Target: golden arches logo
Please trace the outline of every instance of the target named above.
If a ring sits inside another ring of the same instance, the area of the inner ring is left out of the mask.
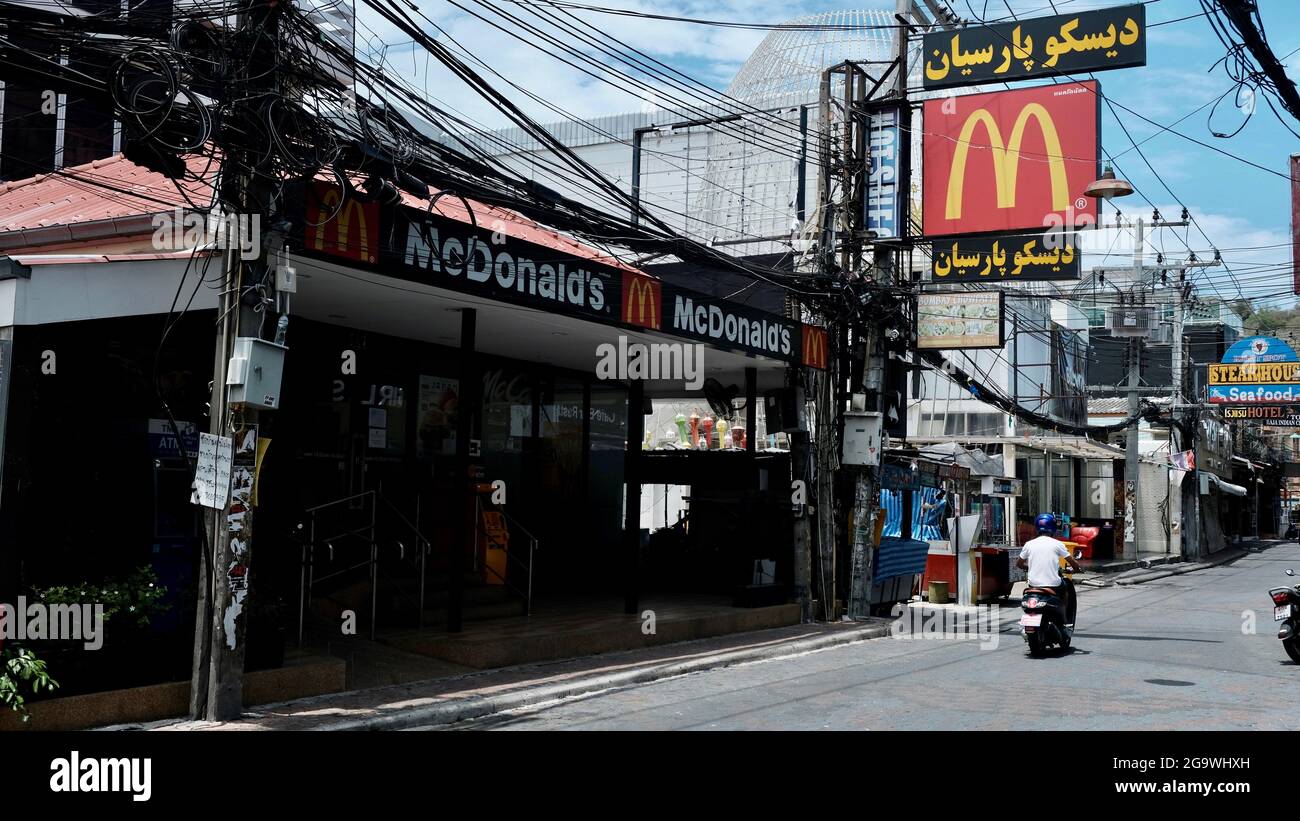
[[[358,228],[358,244],[355,254],[350,255],[362,259],[369,259],[371,255],[368,237],[368,227],[364,205],[355,199],[349,199],[340,210],[339,205],[343,197],[337,188],[329,188],[321,197],[322,206],[319,215],[337,212],[331,221],[335,222],[337,251],[342,254],[348,254],[348,243],[354,218]],[[314,249],[324,251],[326,228],[325,224],[315,227],[315,236]]]
[[[962,213],[962,199],[970,142],[977,126],[982,124],[989,137],[989,146],[994,168],[998,208],[1012,208],[1015,204],[1020,149],[1026,128],[1031,118],[1037,123],[1045,142],[1051,185],[1053,210],[1067,210],[1070,206],[1068,183],[1060,141],[1054,122],[1046,109],[1040,103],[1028,103],[1021,110],[1014,123],[1007,143],[1003,143],[1002,134],[996,121],[987,109],[977,109],[966,119],[960,132],[947,189],[945,218],[950,220],[959,219]]]
[[[803,363],[808,366],[820,369],[825,369],[827,365],[827,335],[825,330],[811,326],[805,325],[803,329]]]
[[[625,275],[624,321],[650,328],[660,329],[659,287],[653,280],[635,275]]]

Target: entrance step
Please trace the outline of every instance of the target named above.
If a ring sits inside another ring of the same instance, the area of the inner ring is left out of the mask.
[[[478,602],[471,602],[467,599],[463,605],[462,617],[465,622],[516,617],[525,615],[527,608],[525,602],[516,596],[507,599]],[[445,605],[426,608],[425,623],[431,625],[435,625],[445,623],[447,611]]]
[[[381,642],[399,649],[479,669],[543,662],[728,634],[795,625],[801,620],[798,604],[745,608],[723,606],[686,610],[675,614],[670,607],[659,611],[653,634],[645,631],[641,616],[620,614],[616,608],[602,604],[579,610],[541,612],[525,619],[499,619],[467,624],[462,632],[454,634],[435,629],[408,631],[378,637]]]

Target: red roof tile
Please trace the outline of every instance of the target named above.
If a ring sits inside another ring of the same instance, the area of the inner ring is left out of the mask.
[[[22,180],[0,184],[0,231],[13,231],[158,213],[188,205],[177,185],[183,185],[191,201],[197,204],[210,202],[212,195],[209,182],[176,181],[131,162],[122,155],[118,155]],[[213,181],[218,167],[205,156],[194,155],[186,159],[191,173]]]
[[[192,155],[185,159],[192,175],[202,177],[204,182],[174,180],[136,164],[119,155],[23,180],[0,184],[0,232],[13,232],[31,229],[161,213],[179,207],[210,202],[219,164],[205,155]],[[445,217],[466,223],[477,222],[478,227],[569,254],[628,270],[636,270],[608,254],[548,228],[513,211],[472,201],[473,218],[457,196],[441,196],[433,208]],[[404,205],[427,211],[430,201],[402,192]],[[189,202],[177,187],[183,183]],[[332,175],[322,175],[320,179],[333,179]]]

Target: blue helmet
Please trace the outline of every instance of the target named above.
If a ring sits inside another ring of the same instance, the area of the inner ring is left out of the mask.
[[[1053,535],[1056,533],[1057,529],[1056,517],[1050,513],[1042,513],[1035,518],[1035,525],[1038,532]]]

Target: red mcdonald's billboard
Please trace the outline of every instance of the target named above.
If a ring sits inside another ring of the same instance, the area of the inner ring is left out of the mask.
[[[1095,80],[928,100],[924,104],[923,171],[923,230],[926,235],[953,235],[1096,224],[1097,201],[1084,195],[1085,188],[1099,176],[1100,86]]]
[[[804,366],[825,370],[828,364],[828,339],[826,329],[805,324],[802,327],[802,362]]]
[[[316,180],[306,210],[305,241],[309,249],[362,262],[377,263],[379,224],[378,203],[363,203],[355,197],[347,197],[340,208],[341,192],[335,185]]]
[[[630,272],[623,272],[623,294],[622,319],[625,323],[651,329],[660,329],[662,325],[662,298],[661,283],[653,278]]]

